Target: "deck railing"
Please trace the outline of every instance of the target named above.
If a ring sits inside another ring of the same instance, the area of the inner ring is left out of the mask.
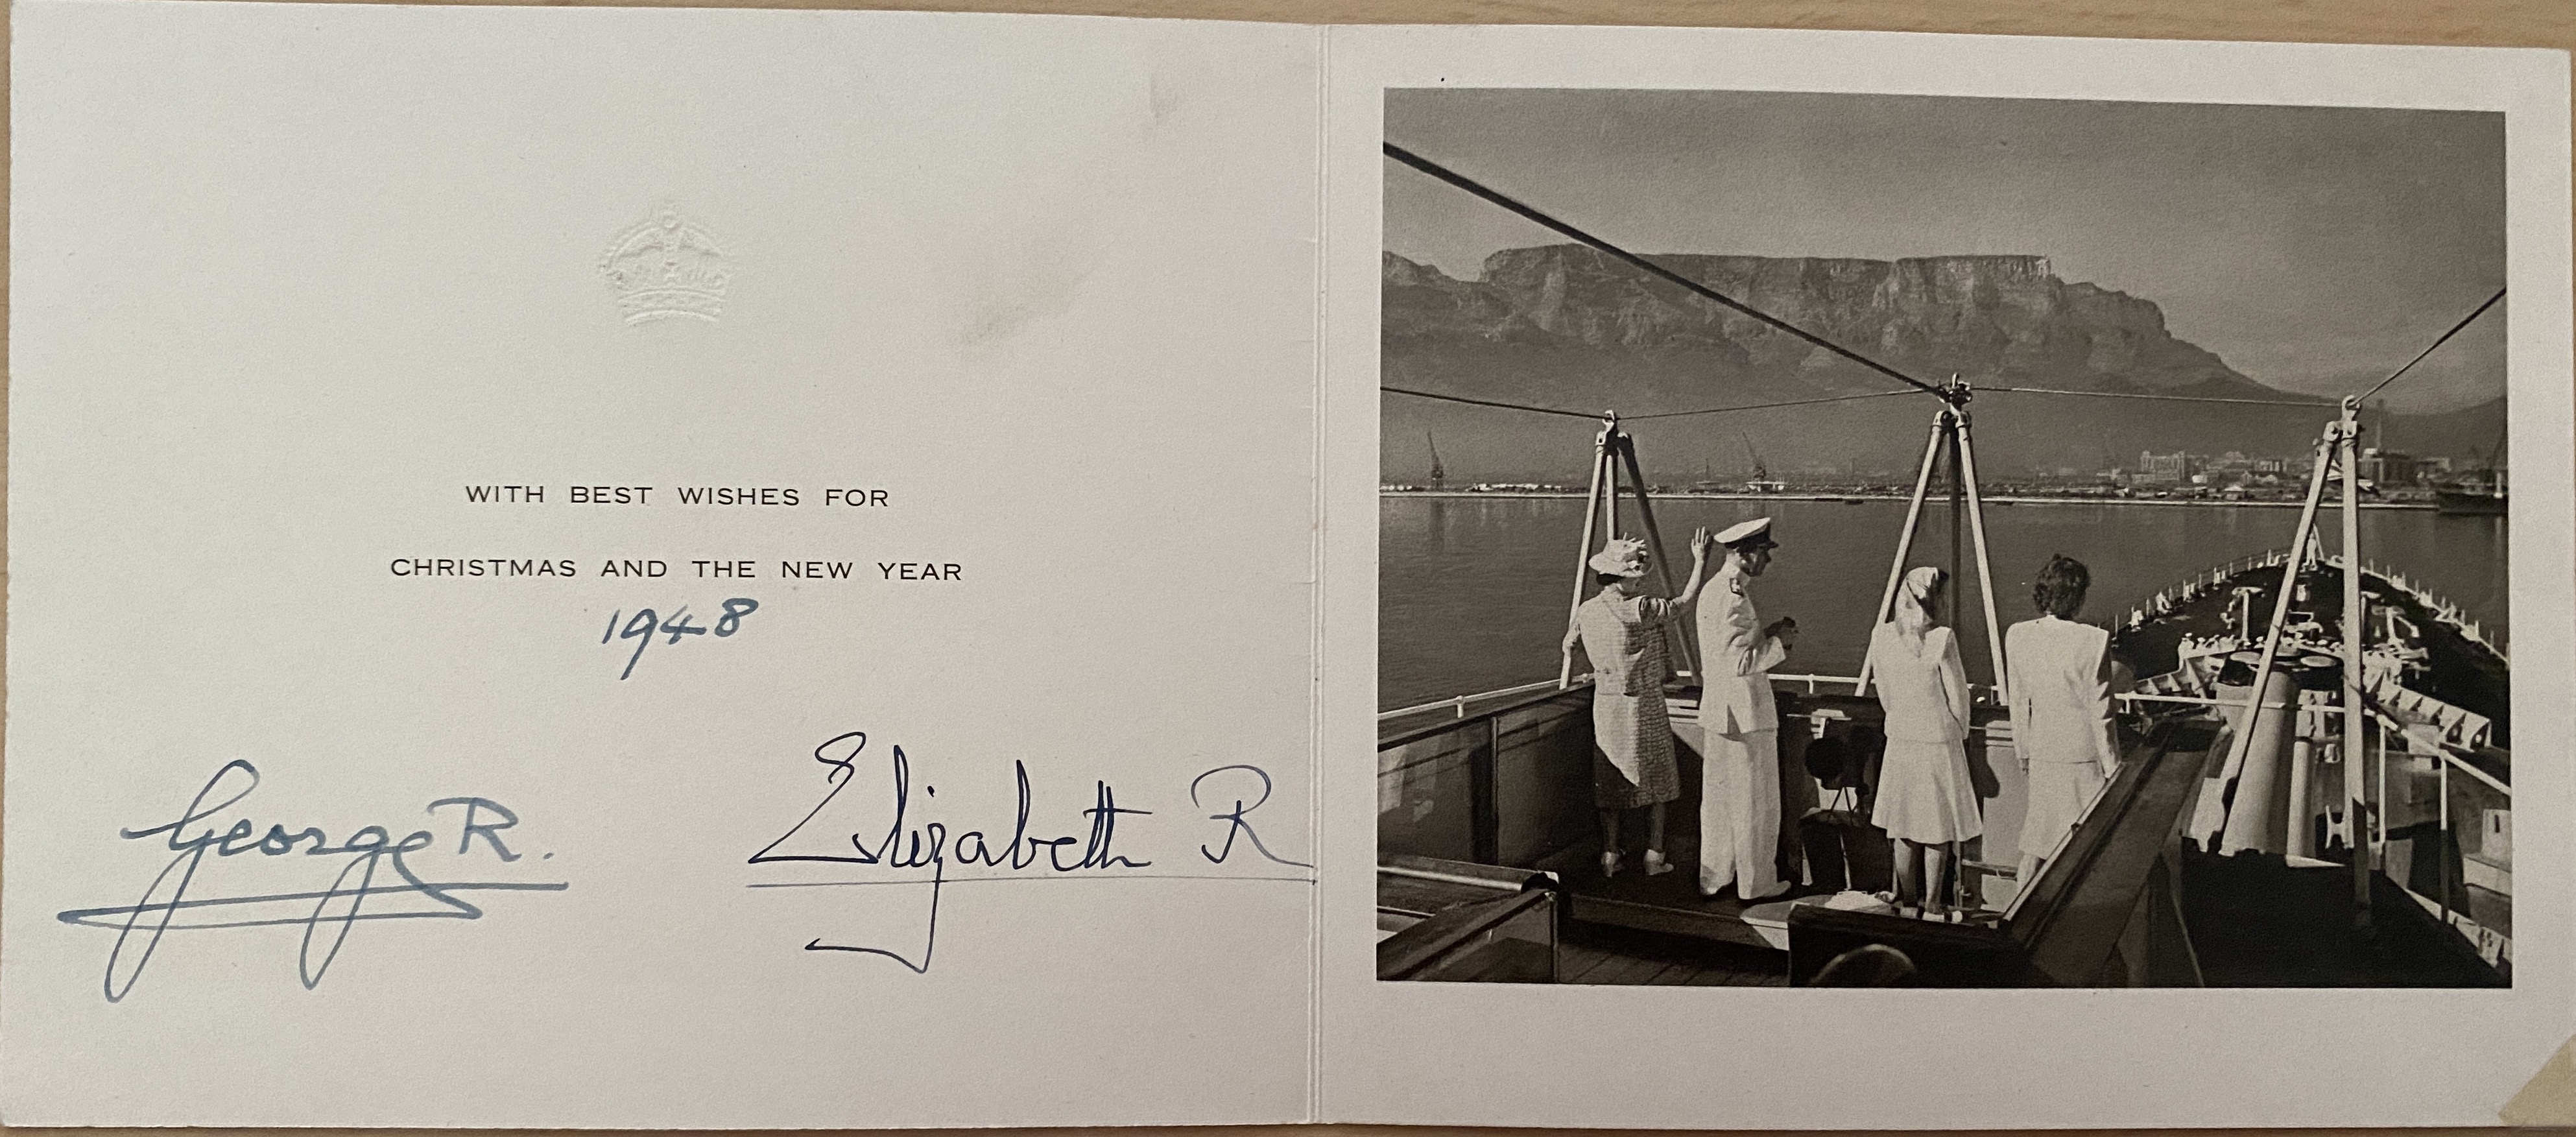
[[[1440,710],[1452,710],[1456,719],[1464,719],[1467,715],[1466,708],[1472,704],[1560,688],[1555,680],[1545,680],[1478,693],[1460,695],[1378,713],[1377,721],[1381,723]],[[1590,683],[1589,677],[1577,681],[1574,686]]]
[[[2374,776],[2375,835],[2372,843],[2380,871],[2432,913],[2461,932],[2491,965],[2510,965],[2511,786],[2476,763],[2472,751],[2415,729],[2375,705],[2370,712],[2378,729]],[[2406,745],[2394,752],[2403,763],[2396,786],[2390,785],[2392,737]],[[2429,819],[2422,798],[2429,787],[2433,800]],[[2421,767],[2410,759],[2431,767],[2428,788]]]
[[[1563,689],[1552,679],[1445,698],[1379,712],[1375,718],[1380,725],[1447,710],[1453,722],[1469,718],[1469,708],[1542,693],[1582,689],[1590,685],[1589,677],[1580,677]],[[2149,704],[2243,707],[2243,701],[2150,692],[2114,693],[2111,697],[2124,710],[2143,710]],[[1825,687],[1855,688],[1860,680],[1855,676],[1777,672],[1767,675],[1776,687],[1798,686],[1804,694],[1816,695]],[[1970,683],[1971,701],[1981,705],[2001,705],[1992,685]],[[1677,679],[1690,680],[1693,674],[1686,669],[1678,671]],[[2286,704],[2266,704],[2266,709],[2279,709]]]
[[[1379,841],[1381,854],[1407,854],[1486,864],[1532,866],[1590,835],[1591,816],[1587,809],[1568,817],[1552,803],[1589,798],[1593,756],[1589,693],[1578,688],[1560,692],[1553,681],[1529,689],[1511,688],[1464,698],[1484,705],[1462,718],[1436,717],[1414,726],[1383,722],[1379,746]]]

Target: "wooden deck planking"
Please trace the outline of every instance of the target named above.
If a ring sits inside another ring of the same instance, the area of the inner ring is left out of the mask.
[[[1614,958],[1610,953],[1598,948],[1569,944],[1559,944],[1558,974],[1560,983],[1578,983],[1587,981],[1585,977],[1600,966]]]
[[[1651,971],[1634,980],[1636,985],[1680,985],[1680,980],[1676,976],[1677,972],[1684,974],[1699,970],[1691,965],[1665,962],[1660,964]]]
[[[1560,946],[1559,982],[1590,985],[1722,986],[1786,986],[1787,957],[1770,949],[1716,942],[1697,937],[1613,927],[1576,928]]]
[[[1635,956],[1615,956],[1605,964],[1587,981],[1605,985],[1642,985],[1653,974],[1663,969],[1665,961]]]

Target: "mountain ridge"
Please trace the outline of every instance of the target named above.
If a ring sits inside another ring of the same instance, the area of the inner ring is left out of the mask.
[[[1677,254],[1650,258],[1669,269],[1828,340],[1929,380],[1960,372],[1972,382],[2046,377],[2092,389],[2151,392],[2213,386],[2293,398],[2241,375],[2213,353],[2173,336],[2154,302],[2055,276],[2045,256],[1965,255],[1882,260]],[[1500,250],[1486,259],[1481,277],[1469,282],[1391,252],[1384,253],[1382,342],[1391,350],[1435,348],[1468,340],[1536,346],[1703,351],[1738,369],[1816,372],[1838,367],[1867,372],[1802,340],[1578,244]]]
[[[2045,256],[1984,254],[1878,260],[1681,254],[1650,258],[1713,289],[1928,383],[1959,376],[1981,391],[1972,406],[1984,466],[1992,475],[2134,466],[2141,450],[2305,454],[2334,402],[2257,383],[2208,350],[2172,334],[2154,300],[2057,277]],[[1382,257],[1382,384],[1443,394],[1588,413],[1614,408],[1629,416],[1903,391],[1878,373],[1581,245],[1549,245],[1495,252],[1472,281],[1390,252]],[[1630,426],[1666,462],[1667,476],[1748,467],[1757,448],[1775,471],[1831,469],[1858,473],[1912,470],[1937,401],[1920,394],[1815,406],[1654,420]],[[1419,459],[1424,431],[1437,431],[1454,476],[1474,469],[1479,480],[1560,480],[1581,475],[1593,426],[1571,417],[1546,417],[1387,395],[1382,457],[1395,481]],[[2494,433],[2502,402],[2435,416],[2389,416],[2389,437],[2435,454]],[[2001,387],[2262,400],[2279,406],[2064,397],[2002,392]]]

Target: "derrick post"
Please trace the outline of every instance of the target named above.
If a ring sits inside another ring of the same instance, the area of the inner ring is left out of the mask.
[[[2346,397],[2335,429],[2339,437],[2337,450],[2344,474],[2341,489],[2342,599],[2342,630],[2343,777],[2347,846],[2350,851],[2354,908],[2353,929],[2364,936],[2372,932],[2373,918],[2367,831],[2363,823],[2366,784],[2361,770],[2365,727],[2361,685],[2364,676],[2363,643],[2366,632],[2366,615],[2361,584],[2358,509],[2358,399]]]
[[[1894,555],[1869,631],[1872,636],[1877,625],[1891,618],[1895,599],[1927,497],[1931,478],[1949,430],[1950,411],[1946,408],[1936,415],[1929,434]],[[1855,687],[1855,695],[1868,695],[1875,662],[1865,653]]]
[[[1988,640],[1989,658],[1993,673],[1993,689],[1999,704],[2010,706],[2003,632],[1997,611],[1989,550],[1984,522],[1980,484],[1969,418],[1963,405],[1953,410],[1954,432],[1966,490],[1968,510],[1979,582],[1983,618]],[[1954,575],[1952,586],[1960,592],[1959,604],[1964,605],[1964,581]],[[1961,612],[1959,622],[1966,622]]]
[[[1568,624],[1570,630],[1585,597],[1589,560],[1592,554],[1593,533],[1601,501],[1604,477],[1611,465],[1611,441],[1618,431],[1616,412],[1605,413],[1601,434],[1597,435],[1582,534],[1578,543],[1572,597],[1569,608]],[[1567,689],[1572,683],[1573,656],[1569,649],[1561,657],[1559,689]]]

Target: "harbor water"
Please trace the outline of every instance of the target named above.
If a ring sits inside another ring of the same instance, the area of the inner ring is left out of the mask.
[[[1381,497],[1379,703],[1383,710],[1554,677],[1575,581],[1575,552],[1585,509],[1581,498],[1497,498],[1392,494]],[[1987,537],[1995,571],[1996,613],[2005,625],[2031,617],[2031,578],[2053,552],[2085,561],[2094,581],[2083,619],[2107,624],[2157,592],[2230,560],[2288,547],[2298,515],[2294,508],[2055,501],[1987,505]],[[1768,514],[1781,547],[1753,593],[1765,619],[1794,616],[1802,636],[1783,672],[1849,675],[1856,671],[1907,509],[1904,500],[1827,501],[1677,498],[1657,501],[1655,511],[1677,585],[1688,568],[1688,536]],[[2507,619],[2506,519],[2442,515],[2429,510],[2368,509],[2360,524],[2364,560],[2395,569],[2491,629]],[[1991,681],[1972,553],[1961,559],[1968,578],[1952,591],[1955,622],[1972,682]],[[1952,524],[1944,501],[1927,503],[1909,563],[1950,566]],[[2329,510],[2319,520],[2327,551],[2338,552],[2339,521]],[[1622,535],[1642,535],[1631,505],[1619,519]]]

